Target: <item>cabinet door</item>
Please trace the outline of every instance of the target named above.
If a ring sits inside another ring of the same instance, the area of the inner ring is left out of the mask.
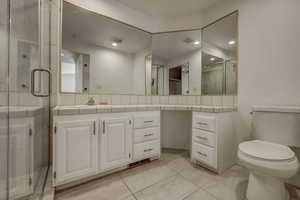
[[[101,150],[102,160],[101,165],[102,163],[102,169],[110,169],[120,167],[128,163],[131,158],[132,144],[132,132],[129,118],[118,118],[116,119],[104,119],[102,122]]]
[[[96,123],[96,119],[91,119],[87,120],[81,120],[66,122],[59,122],[56,124],[57,128],[57,132],[55,136],[55,143],[56,141],[55,149],[56,185],[62,182],[68,182],[68,181],[88,176],[96,173],[97,169],[97,153],[98,149],[97,141],[98,143],[97,136],[98,138]]]
[[[26,123],[24,124],[15,124],[11,127],[10,132],[11,130],[10,137],[10,164],[15,167],[10,168],[10,196],[14,199],[22,196],[31,194],[33,191],[32,179],[33,180],[32,174],[33,166],[33,141],[31,125]]]

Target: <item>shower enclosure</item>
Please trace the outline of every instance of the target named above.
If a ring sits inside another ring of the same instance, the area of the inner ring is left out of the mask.
[[[235,95],[237,92],[237,68],[236,61],[232,60],[223,60],[219,62],[215,62],[204,65],[202,71],[202,94],[205,95]]]
[[[48,1],[40,0],[0,0],[0,200],[27,198],[25,199],[38,199],[41,193],[47,173],[49,164],[49,115],[51,76],[49,69],[49,32],[49,8]]]

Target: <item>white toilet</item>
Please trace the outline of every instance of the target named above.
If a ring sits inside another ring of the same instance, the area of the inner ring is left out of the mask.
[[[285,180],[294,176],[298,172],[299,164],[298,160],[295,154],[288,146],[300,147],[300,116],[298,108],[293,109],[290,107],[271,107],[257,106],[253,108],[253,138],[256,140],[240,143],[238,151],[238,157],[241,164],[250,170],[250,174],[246,197],[249,200],[289,200],[289,195],[284,185]]]

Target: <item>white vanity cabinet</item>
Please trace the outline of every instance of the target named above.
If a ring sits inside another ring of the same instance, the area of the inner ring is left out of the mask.
[[[0,110],[0,156],[4,156],[3,154],[8,152],[6,151],[1,151],[9,147],[9,162],[13,167],[9,168],[9,199],[19,199],[32,194],[37,183],[46,171],[48,162],[47,153],[47,139],[44,138],[48,136],[47,128],[46,130],[43,123],[44,112],[42,108],[38,107],[10,107],[9,126],[9,144],[7,142],[7,115]],[[0,173],[4,172],[2,167],[4,163],[0,163]],[[0,188],[0,193],[4,192],[1,186]]]
[[[197,163],[201,164],[214,170],[215,171],[220,173],[235,164],[236,158],[237,145],[234,124],[234,112],[220,113],[211,113],[193,112],[192,129],[192,141],[191,160]]]
[[[34,156],[33,152],[34,148],[34,138],[35,130],[33,129],[34,125],[33,124],[34,120],[31,118],[23,118],[21,119],[11,119],[15,121],[11,123],[12,125],[10,129],[10,142],[12,147],[10,150],[10,162],[14,164],[15,168],[10,169],[10,185],[11,197],[16,198],[28,195],[33,192],[33,179],[38,177],[34,177]]]
[[[133,160],[136,161],[154,157],[160,157],[161,148],[160,141],[160,112],[158,111],[154,111],[150,112],[143,112],[134,114],[133,119],[134,126],[133,135]]]
[[[147,111],[145,112],[131,112],[109,113],[65,115],[60,115],[54,116],[53,125],[53,165],[54,177],[53,182],[54,186],[58,186],[91,177],[109,173],[115,170],[121,169],[136,161],[160,155],[160,111]]]
[[[68,182],[92,175],[96,173],[98,168],[97,164],[98,154],[98,139],[97,116],[80,115],[82,116],[60,116],[54,120],[55,127],[54,128],[54,135],[53,139],[54,145],[53,153],[54,159],[54,176],[55,184],[59,184]]]
[[[53,182],[54,186],[60,186],[69,183],[101,176],[126,168],[129,164],[146,159],[155,159],[160,157],[161,153],[161,111],[144,111],[100,113],[88,114],[74,114],[69,111],[64,115],[55,115],[53,122],[53,167],[54,177]],[[234,112],[220,113],[211,113],[193,112],[191,146],[191,161],[197,163],[220,173],[235,164],[237,148],[234,125]],[[190,134],[189,130],[183,134]]]
[[[106,170],[115,168],[123,166],[130,163],[132,152],[132,119],[128,116],[122,117],[107,117],[101,118],[101,136],[100,138],[101,142],[100,153],[101,163],[100,161],[101,170]]]

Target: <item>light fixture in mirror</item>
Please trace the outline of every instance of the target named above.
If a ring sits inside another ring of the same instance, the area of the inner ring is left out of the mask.
[[[195,30],[191,31],[180,31],[156,34],[153,35],[152,40],[152,70],[151,74],[152,78],[151,81],[152,87],[151,91],[146,92],[155,95],[200,95],[201,93],[201,30]]]
[[[202,29],[202,75],[201,79],[202,85],[202,95],[237,95],[237,64],[238,56],[237,58],[238,31],[238,14],[239,13],[235,12]]]
[[[146,78],[145,73],[147,66],[146,57],[151,54],[151,34],[139,29],[78,7],[64,1],[63,8],[62,31],[62,49],[67,50],[69,54],[78,55],[86,55],[89,59],[89,64],[86,76],[81,76],[77,73],[82,69],[73,63],[72,67],[65,62],[65,58],[62,58],[61,67],[61,92],[87,92],[97,94],[139,94],[144,95],[146,88]],[[76,71],[74,81],[66,81],[66,71],[71,69]],[[63,51],[64,55],[67,52]]]

